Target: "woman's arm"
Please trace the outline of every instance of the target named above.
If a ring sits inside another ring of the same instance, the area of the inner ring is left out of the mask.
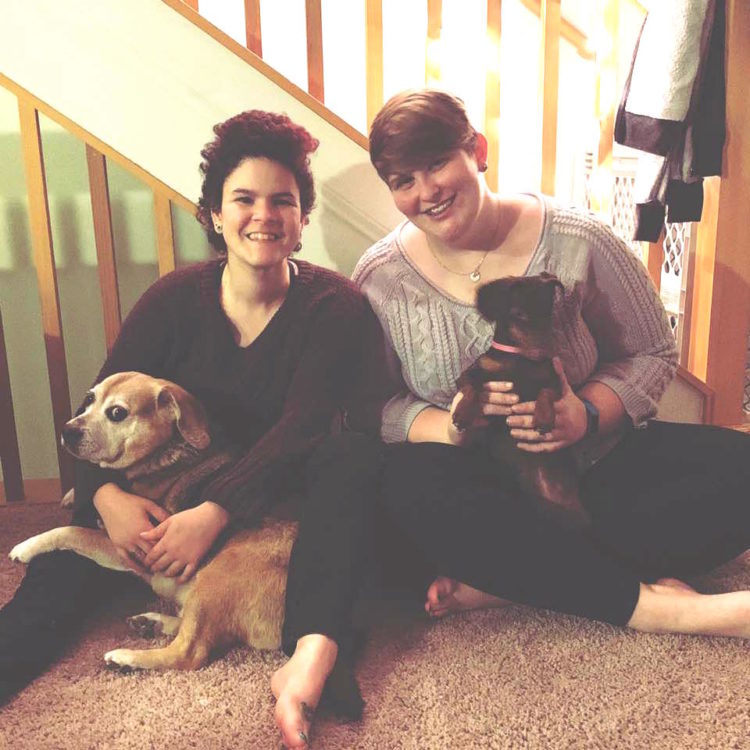
[[[204,497],[225,509],[233,521],[243,524],[256,522],[265,510],[268,502],[262,492],[264,481],[280,459],[290,459],[303,455],[330,431],[333,418],[346,407],[361,381],[366,352],[381,343],[372,339],[375,330],[368,320],[370,313],[366,300],[358,294],[349,291],[335,293],[313,313],[314,317],[309,327],[304,348],[297,363],[279,419],[228,472],[224,472],[205,489]]]

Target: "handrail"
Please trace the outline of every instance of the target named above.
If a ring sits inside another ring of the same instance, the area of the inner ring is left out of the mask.
[[[266,63],[262,59],[205,19],[201,15],[185,5],[181,0],[160,0],[165,4],[196,26],[200,28],[227,49],[235,54],[257,70],[263,75],[315,113],[332,126],[364,149],[368,148],[367,138],[343,119],[328,109],[314,97],[299,87]]]

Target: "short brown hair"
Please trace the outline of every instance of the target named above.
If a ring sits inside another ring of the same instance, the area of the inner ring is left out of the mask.
[[[215,138],[203,148],[200,169],[203,179],[197,217],[207,234],[210,243],[219,254],[226,254],[226,245],[222,235],[214,231],[211,212],[220,210],[224,183],[231,172],[246,158],[266,158],[276,162],[290,170],[294,176],[300,193],[301,214],[306,217],[312,209],[315,201],[315,189],[310,164],[310,155],[317,149],[319,142],[303,127],[293,122],[287,115],[250,109],[214,126]]]
[[[448,152],[461,148],[472,154],[477,142],[477,132],[470,123],[462,100],[446,92],[433,89],[423,89],[402,92],[392,97],[383,107],[374,119],[370,131],[369,142],[370,158],[380,177],[384,180],[395,171],[424,167],[431,160]]]

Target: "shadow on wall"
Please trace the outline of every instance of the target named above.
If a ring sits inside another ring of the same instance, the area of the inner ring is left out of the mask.
[[[6,167],[0,189],[0,295],[23,474],[26,479],[57,477],[57,461],[39,291],[31,246],[27,198],[18,134],[0,135],[0,158]],[[42,122],[48,197],[72,409],[76,408],[104,361],[106,351],[88,179],[84,145],[69,133],[49,128]],[[113,230],[121,307],[123,318],[145,289],[158,277],[152,191],[111,161],[108,168]],[[193,217],[183,210],[175,212],[175,241],[180,259],[199,260],[209,256],[205,238]]]
[[[335,269],[349,277],[362,254],[373,244],[393,229],[400,215],[396,211],[387,192],[367,199],[368,212],[364,211],[357,198],[351,195],[350,186],[366,183],[371,179],[373,170],[369,164],[359,164],[346,169],[321,184],[319,188],[318,212],[325,258],[317,262]],[[382,223],[372,218],[373,201],[386,200],[382,213],[389,223]],[[366,173],[368,180],[362,180]]]

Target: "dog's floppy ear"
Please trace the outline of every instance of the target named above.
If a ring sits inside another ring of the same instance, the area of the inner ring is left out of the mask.
[[[543,272],[535,277],[528,277],[528,282],[532,282],[524,292],[527,296],[527,302],[530,314],[538,320],[545,320],[551,316],[554,303],[555,295],[557,289],[564,289],[563,284],[552,274]]]
[[[480,314],[486,319],[493,322],[503,320],[507,317],[510,305],[510,289],[518,279],[514,277],[505,277],[482,285],[477,291],[476,300],[476,307]]]
[[[158,407],[171,409],[178,429],[183,438],[192,446],[197,449],[205,449],[210,443],[210,435],[208,431],[206,414],[200,403],[191,395],[175,384],[163,385],[157,396]]]

